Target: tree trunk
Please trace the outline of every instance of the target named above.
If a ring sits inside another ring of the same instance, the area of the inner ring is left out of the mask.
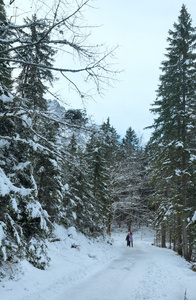
[[[172,247],[172,230],[170,228],[169,235],[169,249],[173,248]]]
[[[130,233],[131,229],[131,225],[132,221],[131,220],[127,222],[128,230]]]
[[[176,253],[176,238],[174,236],[173,245],[173,249]]]
[[[184,116],[183,115],[182,132],[183,149],[182,158],[182,172],[183,170],[182,177],[182,191],[183,211],[182,219],[183,239],[183,251],[184,257],[187,261],[188,259],[188,247],[187,228],[187,215],[186,211],[187,207],[187,174],[186,176],[187,168],[187,160],[186,149],[187,143],[186,138],[187,140],[186,120]],[[183,68],[183,104],[182,102],[184,115],[186,114],[186,81],[185,77],[186,67],[184,63]],[[186,51],[183,55],[184,62],[186,58]],[[185,51],[185,49],[182,50]]]
[[[181,228],[181,220],[180,216],[177,216],[177,227],[178,225],[177,232],[177,250],[178,254],[182,256],[182,243]]]
[[[191,260],[193,248],[193,237],[190,235],[188,242],[189,246],[188,252],[189,256],[189,262]]]
[[[161,246],[162,248],[166,248],[166,234],[165,223],[162,223],[161,232]]]
[[[107,229],[107,234],[110,235],[111,235],[111,224],[110,220],[108,220]]]
[[[183,254],[185,259],[189,261],[190,260],[188,250],[188,245],[187,230],[187,224],[186,219],[183,221]],[[184,217],[186,218],[186,216]]]

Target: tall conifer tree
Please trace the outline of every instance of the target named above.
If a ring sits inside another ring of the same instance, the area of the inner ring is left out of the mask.
[[[28,47],[23,48],[17,52],[16,58],[20,59],[21,57],[26,58],[26,61],[33,64],[21,64],[22,70],[18,77],[17,81],[18,85],[17,89],[20,95],[21,96],[30,100],[29,103],[30,108],[46,110],[46,100],[44,99],[44,95],[47,90],[46,84],[45,83],[46,81],[52,83],[54,79],[52,72],[50,70],[38,67],[41,64],[51,68],[55,52],[49,45],[49,37],[46,33],[47,27],[45,26],[43,21],[37,20],[36,15],[33,15],[31,20],[28,18],[24,21],[31,26],[29,32],[23,32],[24,37],[22,38],[29,40],[30,42]]]
[[[8,21],[7,19],[3,0],[0,0],[0,39],[4,40],[5,41],[10,38],[11,38],[12,33],[11,32],[8,28]],[[1,62],[0,65],[0,84],[8,88],[9,90],[12,86],[11,71],[10,65],[9,67],[9,62]],[[0,57],[9,59],[9,55],[6,51],[10,45],[0,42]]]
[[[191,233],[187,229],[187,220],[191,215],[191,211],[195,205],[191,200],[190,190],[193,183],[194,174],[193,165],[193,159],[195,155],[196,144],[192,145],[192,135],[196,133],[195,115],[196,111],[196,52],[196,30],[192,25],[192,21],[184,4],[183,5],[178,19],[178,23],[174,23],[174,30],[169,30],[167,53],[166,56],[167,60],[162,62],[160,81],[157,93],[157,98],[151,111],[157,114],[153,125],[154,131],[151,141],[151,145],[154,150],[154,165],[156,169],[154,180],[156,183],[156,195],[159,200],[158,204],[160,215],[159,221],[163,224],[172,216],[176,223],[176,231],[178,247],[178,253],[183,254],[186,259],[190,259],[189,255],[188,246],[191,247],[188,239]]]
[[[95,213],[93,217],[94,228],[91,230],[98,228],[102,231],[106,230],[107,225],[109,210],[109,191],[108,189],[109,171],[105,157],[105,148],[102,133],[98,131],[92,133],[90,138],[87,144],[86,151],[87,162],[89,170],[88,179],[92,189],[92,193],[94,201],[93,205],[95,210]]]

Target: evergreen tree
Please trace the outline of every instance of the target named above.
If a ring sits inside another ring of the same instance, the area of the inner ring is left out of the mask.
[[[46,35],[47,28],[42,20],[37,20],[37,16],[33,14],[32,19],[27,18],[24,23],[29,24],[30,32],[23,31],[23,39],[29,41],[29,46],[28,46],[17,51],[16,59],[22,57],[26,59],[30,64],[21,64],[22,69],[18,77],[17,82],[18,84],[17,89],[20,96],[29,100],[29,108],[36,110],[37,109],[46,110],[46,101],[43,96],[47,90],[47,86],[43,83],[46,82],[53,83],[54,77],[52,73],[49,69],[40,68],[39,65],[44,65],[47,67],[52,67],[53,57],[55,52],[49,45],[49,37],[50,36]],[[37,43],[40,39],[41,43]]]
[[[0,98],[1,107],[3,112],[3,117],[0,118],[0,133],[1,137],[0,150],[0,177],[1,181],[0,196],[0,207],[1,205],[0,222],[4,233],[4,237],[0,249],[0,255],[2,259],[12,261],[16,257],[20,258],[24,256],[35,265],[40,268],[44,268],[45,262],[40,258],[44,257],[36,250],[42,246],[36,248],[32,245],[35,237],[44,238],[49,231],[49,223],[48,215],[41,206],[37,198],[37,188],[34,177],[32,166],[29,158],[33,152],[33,146],[32,141],[29,141],[28,137],[21,137],[21,133],[27,130],[22,118],[16,115],[12,118],[7,118],[6,113],[7,110],[11,111],[17,107],[20,107],[20,114],[22,114],[23,108],[21,105],[23,99],[15,98],[5,90],[1,89]],[[29,247],[32,244],[31,253],[29,253]]]
[[[48,39],[44,40],[42,44],[36,44],[35,41],[40,38],[41,23],[37,22],[35,15],[30,22],[31,42],[35,44],[35,48],[28,52],[20,50],[17,54],[19,56],[28,57],[35,65],[24,65],[22,72],[19,77],[18,94],[24,98],[11,96],[9,93],[2,89],[1,110],[4,116],[1,120],[1,134],[5,140],[10,141],[2,146],[2,171],[8,179],[14,193],[10,191],[5,196],[8,197],[7,203],[4,207],[3,220],[11,245],[15,239],[19,246],[6,247],[9,254],[13,251],[17,256],[21,255],[19,249],[23,248],[23,252],[34,265],[43,268],[44,264],[38,260],[42,257],[37,249],[42,248],[34,245],[36,242],[41,244],[41,238],[45,238],[49,230],[50,221],[57,220],[59,211],[61,186],[59,179],[59,173],[55,147],[56,137],[58,130],[58,125],[50,119],[47,113],[47,103],[43,96],[47,87],[43,84],[44,80],[52,80],[52,73],[39,68],[39,64],[44,62],[49,65],[50,60],[46,54],[50,57],[54,52],[49,50],[47,43]],[[7,117],[6,111],[15,112],[11,118]],[[13,230],[9,230],[11,224]],[[28,251],[29,247],[34,250]],[[43,29],[41,35],[43,38]],[[2,199],[4,204],[4,196]]]
[[[49,37],[46,33],[46,27],[44,21],[38,20],[35,14],[31,19],[27,18],[25,22],[29,27],[29,32],[23,30],[23,38],[29,41],[29,46],[24,49],[20,49],[17,53],[16,57],[18,58],[22,57],[34,64],[21,64],[22,70],[18,77],[17,82],[18,83],[17,90],[19,94],[25,99],[27,107],[32,114],[31,129],[33,130],[29,137],[36,142],[39,141],[43,148],[39,148],[28,158],[31,160],[35,181],[37,185],[39,201],[53,219],[58,215],[58,208],[60,201],[59,197],[60,183],[58,178],[59,174],[57,159],[55,149],[55,143],[59,125],[51,119],[48,111],[47,110],[47,102],[44,96],[47,89],[46,82],[52,83],[54,79],[52,72],[46,69],[40,68],[39,65],[52,66],[53,58],[55,52],[49,45]],[[40,39],[41,43],[37,43]]]
[[[120,143],[119,141],[120,137],[117,133],[115,128],[112,126],[111,126],[109,118],[108,117],[107,122],[104,122],[101,126],[102,135],[105,151],[105,158],[108,163],[108,167],[112,167],[113,166],[115,161],[118,160],[120,153]]]
[[[108,199],[109,203],[108,208],[109,208],[107,224],[107,230],[108,234],[109,234],[111,230],[111,226],[113,219],[113,204],[115,200],[113,185],[113,181],[115,176],[116,170],[118,168],[118,164],[121,158],[121,146],[119,140],[120,137],[113,126],[111,126],[109,118],[108,117],[107,122],[104,122],[101,126],[101,130],[103,145],[104,156],[108,170],[108,180],[107,184],[108,188]]]
[[[126,149],[127,152],[128,150],[131,154],[131,151],[138,149],[139,145],[139,139],[136,134],[134,130],[130,127],[129,127],[126,132],[125,137],[123,139],[123,143],[122,143],[123,145]]]
[[[184,4],[183,5],[178,19],[178,23],[174,23],[174,30],[169,31],[167,54],[166,53],[167,60],[162,62],[162,74],[160,77],[160,83],[157,93],[157,98],[153,105],[156,106],[151,110],[159,116],[155,118],[153,126],[154,132],[150,143],[153,150],[155,171],[154,181],[156,190],[155,195],[159,199],[158,208],[160,211],[160,224],[165,223],[168,218],[176,221],[176,231],[178,247],[178,253],[183,254],[186,259],[190,259],[188,247],[192,244],[188,241],[190,234],[187,225],[193,209],[195,205],[192,200],[192,196],[190,191],[194,185],[194,177],[195,167],[193,167],[196,146],[191,137],[196,135],[195,115],[196,111],[196,96],[195,92],[196,86],[196,30],[192,26],[192,21]]]
[[[7,58],[8,59],[7,63],[6,61],[0,63],[0,84],[6,87],[10,90],[12,86],[11,70],[12,70],[9,65],[9,54],[5,51],[8,49],[9,45],[9,44],[4,43],[0,42],[0,52],[1,52],[0,56],[3,58]],[[7,19],[3,0],[0,0],[0,39],[2,40],[6,40],[10,38],[11,38],[12,34],[10,30],[8,28],[8,21]]]
[[[89,229],[93,227],[94,223],[93,218],[95,211],[93,204],[92,187],[89,182],[88,175],[88,170],[86,162],[86,158],[83,148],[79,147],[76,141],[75,134],[73,134],[71,138],[70,142],[68,146],[68,160],[65,167],[64,165],[65,179],[67,184],[67,188],[65,193],[64,202],[64,206],[66,215],[62,221],[67,226],[73,226],[85,234],[90,234]]]
[[[93,226],[90,231],[95,231],[99,230],[103,233],[107,227],[108,216],[110,207],[108,184],[109,178],[109,171],[105,157],[103,138],[102,134],[98,131],[92,133],[86,147],[86,156],[88,168],[89,169],[88,180],[92,188],[92,194],[94,199],[93,204],[95,210],[95,214],[93,216]]]

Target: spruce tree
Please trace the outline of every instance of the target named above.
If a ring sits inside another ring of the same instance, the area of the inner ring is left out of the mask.
[[[39,64],[45,63],[50,65],[52,56],[54,52],[49,50],[48,44],[48,38],[44,39],[44,23],[38,22],[35,15],[32,20],[28,20],[30,27],[30,38],[27,32],[20,31],[24,38],[32,39],[28,49],[18,50],[17,55],[26,59],[33,63],[33,65],[21,65],[22,71],[19,77],[17,90],[19,96],[15,98],[4,89],[1,90],[3,95],[0,99],[1,111],[4,117],[1,120],[1,134],[7,143],[1,144],[1,163],[2,171],[12,187],[10,192],[2,196],[2,203],[5,203],[5,197],[7,205],[3,205],[2,219],[5,225],[6,238],[12,246],[7,247],[6,252],[10,259],[14,254],[20,256],[19,250],[23,249],[23,254],[27,256],[28,260],[38,267],[43,268],[44,266],[39,260],[41,256],[36,249],[42,249],[41,240],[48,234],[49,230],[48,224],[59,219],[59,208],[61,201],[61,185],[59,175],[59,167],[56,155],[56,138],[58,131],[58,124],[50,119],[47,109],[47,102],[44,98],[44,94],[46,90],[45,80],[52,80],[53,77],[50,71],[40,69]],[[9,119],[6,111],[15,112]],[[42,36],[43,42],[39,44],[35,44]],[[32,251],[28,251],[30,247]]]
[[[17,79],[17,92],[23,98],[27,108],[31,115],[32,120],[30,125],[29,138],[42,146],[38,147],[37,151],[31,153],[30,159],[32,163],[32,168],[34,173],[34,177],[38,191],[38,197],[39,201],[53,219],[54,220],[58,210],[59,194],[57,191],[60,187],[60,183],[58,179],[59,172],[55,150],[55,143],[59,125],[51,119],[47,107],[47,102],[44,96],[47,90],[46,82],[52,83],[54,76],[50,70],[38,67],[41,64],[50,67],[52,64],[55,52],[49,45],[49,37],[46,33],[46,27],[43,20],[38,20],[36,15],[33,15],[31,19],[27,18],[25,22],[28,26],[28,30],[23,31],[23,38],[29,41],[29,46],[21,49],[17,52],[16,58],[20,58],[22,56],[28,62],[33,64],[21,64],[20,66],[22,69]],[[24,132],[25,136],[28,132]]]
[[[196,30],[192,25],[192,21],[184,4],[183,5],[178,19],[178,23],[174,23],[174,30],[169,30],[167,53],[166,56],[167,60],[162,62],[160,81],[157,93],[157,98],[151,111],[157,114],[153,125],[154,131],[150,144],[154,152],[154,158],[155,174],[154,179],[157,196],[159,200],[158,206],[161,214],[159,219],[165,222],[171,215],[176,221],[176,228],[178,244],[178,252],[184,255],[185,259],[190,259],[188,248],[190,244],[188,240],[189,234],[189,229],[187,229],[188,220],[191,216],[191,211],[195,206],[191,199],[190,190],[192,185],[194,185],[194,173],[193,162],[195,155],[196,144],[192,142],[191,136],[196,134],[195,118],[196,96],[195,92],[196,86]]]
[[[11,70],[12,70],[9,64],[9,56],[8,52],[6,51],[9,47],[9,44],[1,42],[0,43],[0,57],[5,58],[7,58],[8,59],[7,63],[6,61],[0,62],[0,84],[6,87],[10,90],[12,86]],[[6,42],[12,36],[12,32],[10,30],[8,26],[8,21],[6,15],[6,13],[3,0],[0,0],[0,39],[5,41]]]
[[[1,208],[0,219],[0,225],[2,226],[4,235],[3,241],[0,248],[0,257],[6,260],[12,261],[15,257],[21,258],[26,256],[28,260],[38,267],[42,268],[45,266],[41,262],[41,256],[36,251],[37,248],[29,254],[29,249],[30,245],[33,241],[35,236],[41,238],[45,237],[48,230],[48,216],[39,203],[37,197],[37,187],[35,181],[31,162],[29,158],[33,152],[33,145],[31,141],[21,133],[26,131],[26,125],[21,118],[16,115],[12,118],[7,118],[6,111],[13,111],[19,106],[22,114],[23,108],[21,105],[22,99],[13,96],[5,90],[5,92],[1,87],[0,102],[3,113],[3,117],[0,118],[0,133],[1,137],[0,150],[0,177],[1,181],[0,196],[0,204]]]
[[[110,207],[108,183],[109,179],[109,171],[105,157],[105,150],[104,146],[102,133],[98,131],[94,131],[91,135],[86,147],[86,156],[88,168],[89,169],[88,176],[88,182],[90,183],[92,195],[94,200],[93,205],[95,212],[93,216],[93,223],[90,231],[95,231],[99,230],[102,232],[106,231],[107,226],[109,211]]]
[[[74,226],[80,231],[86,234],[90,234],[90,231],[94,226],[93,216],[95,215],[95,211],[92,192],[92,186],[89,180],[89,175],[88,166],[86,160],[85,150],[77,144],[74,133],[71,138],[70,142],[67,148],[68,152],[67,161],[64,167],[65,180],[67,187],[64,198],[64,208],[67,216],[63,218],[62,221],[66,226]]]
[[[26,18],[25,23],[30,25],[29,27],[29,31],[23,31],[23,39],[29,41],[29,46],[28,46],[17,51],[16,58],[20,59],[21,57],[25,58],[27,64],[19,64],[22,69],[18,77],[17,82],[17,90],[20,96],[28,100],[29,104],[28,103],[29,108],[36,110],[46,110],[46,100],[44,99],[44,95],[47,90],[46,82],[52,83],[54,81],[54,77],[52,73],[49,69],[41,68],[38,66],[41,64],[47,67],[52,67],[53,57],[55,52],[49,45],[49,37],[46,33],[48,27],[44,25],[44,20],[37,20],[37,16],[33,14],[32,19]]]
[[[134,150],[138,149],[139,145],[139,139],[136,134],[134,130],[130,127],[129,127],[126,132],[125,137],[123,139],[123,143],[122,143],[125,148],[126,148],[126,153],[127,151],[131,153]]]
[[[110,234],[111,230],[111,226],[113,219],[113,206],[115,199],[113,186],[113,182],[118,164],[120,160],[121,154],[120,140],[119,142],[120,137],[117,133],[116,129],[110,124],[110,119],[108,118],[106,122],[104,122],[101,126],[101,131],[103,143],[103,146],[104,156],[108,170],[108,179],[107,183],[108,191],[108,208],[107,229],[107,233]]]

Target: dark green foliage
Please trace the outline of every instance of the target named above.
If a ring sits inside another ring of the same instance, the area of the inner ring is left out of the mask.
[[[9,64],[9,55],[7,51],[6,51],[9,47],[9,45],[5,43],[0,43],[0,52],[1,52],[0,56],[3,58],[7,58],[8,60],[7,62],[5,61],[0,62],[0,84],[7,88],[11,89],[12,85],[13,81],[12,83],[11,72],[12,70]],[[12,34],[8,27],[8,21],[7,19],[3,0],[1,0],[0,3],[0,39],[6,40],[10,38],[11,38]]]
[[[18,85],[17,89],[19,93],[23,98],[27,98],[29,100],[29,108],[37,109],[46,110],[46,101],[43,97],[44,93],[47,91],[47,87],[44,85],[44,81],[47,81],[51,83],[54,79],[52,72],[48,69],[38,67],[40,64],[48,67],[52,66],[53,57],[55,52],[49,45],[49,37],[46,33],[47,27],[45,26],[43,21],[37,19],[36,15],[32,15],[32,19],[25,19],[26,24],[30,24],[29,32],[23,32],[23,36],[24,40],[29,40],[29,46],[27,46],[18,51],[16,58],[20,59],[20,57],[26,58],[26,61],[33,64],[21,64],[22,71],[18,77],[17,81]],[[38,43],[39,39],[42,42]]]
[[[105,157],[105,145],[104,145],[102,133],[94,132],[91,136],[89,142],[88,142],[86,151],[88,168],[89,169],[89,173],[88,177],[92,187],[92,192],[94,201],[93,204],[95,208],[95,214],[92,216],[96,226],[91,229],[92,230],[98,231],[97,229],[104,231],[107,225],[107,219],[109,212],[109,198],[108,191],[109,171]]]
[[[45,236],[48,230],[47,221],[48,217],[37,200],[37,194],[32,166],[29,160],[29,156],[33,153],[33,146],[24,133],[28,131],[24,123],[17,114],[17,109],[19,99],[21,104],[22,100],[14,97],[5,90],[1,88],[1,93],[0,100],[2,105],[1,108],[4,115],[0,120],[1,135],[0,160],[0,174],[1,178],[0,201],[1,210],[0,219],[3,232],[3,237],[1,249],[1,257],[4,252],[4,259],[11,260],[16,256],[19,257],[24,257],[28,248],[28,241],[34,236]],[[9,118],[6,113],[7,111],[12,111],[16,113]],[[20,108],[20,112],[22,112],[22,105]]]
[[[8,185],[8,190],[1,195],[2,218],[1,219],[5,238],[1,254],[6,253],[8,259],[12,260],[15,254],[17,256],[26,255],[31,262],[31,254],[34,256],[33,261],[35,261],[39,251],[35,249],[27,254],[29,246],[30,240],[44,238],[49,234],[52,220],[58,220],[61,186],[59,182],[58,164],[54,155],[55,151],[53,145],[58,128],[57,123],[47,118],[47,103],[43,96],[47,88],[43,84],[44,80],[52,80],[53,77],[50,71],[39,68],[39,64],[44,63],[50,67],[51,56],[55,53],[48,46],[48,37],[40,45],[36,45],[27,49],[18,51],[18,54],[31,60],[35,65],[24,65],[18,81],[18,91],[21,96],[26,98],[14,97],[4,88],[1,89],[0,102],[0,110],[1,114],[0,125],[1,140],[0,165],[3,179],[2,184],[4,186]],[[44,36],[44,29],[41,24],[36,19],[34,15],[30,29],[31,39],[32,44],[38,39]],[[46,118],[39,113],[41,111],[46,113]],[[43,267],[42,263],[36,262],[37,266]]]
[[[66,226],[75,226],[79,230],[84,233],[89,234],[90,230],[93,226],[94,222],[93,223],[92,217],[95,212],[93,196],[92,191],[92,186],[90,182],[88,177],[89,173],[88,166],[86,162],[85,150],[79,147],[78,148],[74,133],[71,138],[70,143],[68,146],[68,151],[70,158],[64,168],[66,179],[67,188],[66,189],[64,199],[64,204],[66,213],[65,222]]]
[[[133,130],[130,126],[126,132],[125,137],[123,139],[122,143],[124,147],[126,152],[130,152],[131,153],[133,151],[138,149],[139,147],[139,139],[136,134],[134,130]]]
[[[70,121],[69,122],[74,124],[77,125],[85,125],[87,123],[88,119],[86,115],[85,111],[83,111],[79,109],[70,109],[68,110],[67,110],[64,116],[66,121]]]
[[[191,19],[185,6],[183,5],[178,19],[178,23],[174,23],[174,31],[170,30],[168,40],[169,45],[166,53],[167,60],[162,63],[162,74],[160,77],[160,84],[158,88],[156,101],[154,102],[152,112],[156,113],[155,121],[153,125],[154,131],[150,143],[153,171],[153,183],[155,188],[154,201],[157,208],[157,218],[156,222],[157,226],[162,225],[166,229],[173,219],[174,236],[177,240],[178,253],[183,253],[186,259],[190,259],[188,248],[192,246],[188,239],[189,233],[188,220],[196,208],[192,200],[194,196],[193,186],[195,185],[194,181],[196,145],[194,137],[196,133],[195,119],[196,109],[196,96],[195,92],[196,86],[196,56],[195,52],[196,46],[196,32],[191,23]]]

